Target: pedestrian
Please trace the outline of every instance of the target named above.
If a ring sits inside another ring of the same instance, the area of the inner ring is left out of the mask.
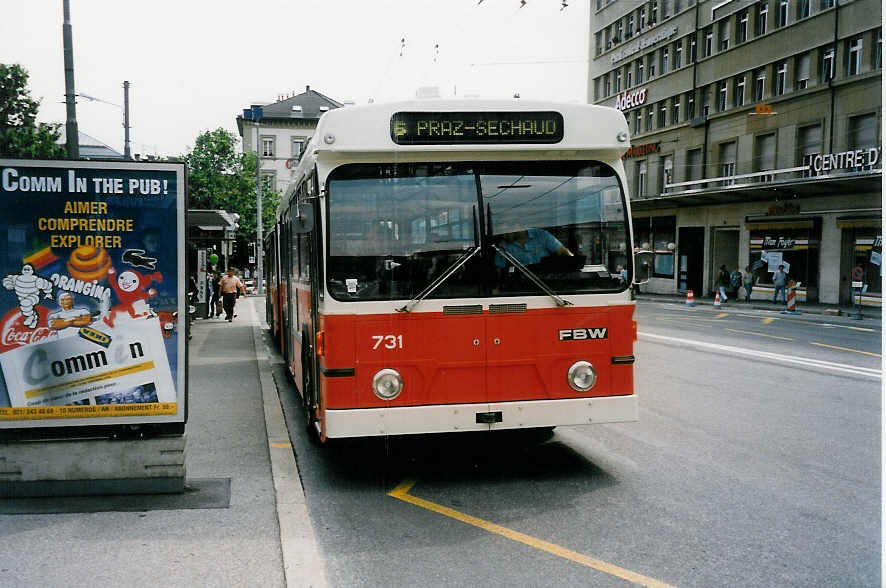
[[[206,281],[207,295],[207,301],[208,317],[213,318],[214,314],[216,295],[215,289],[213,283],[217,276],[216,272],[212,271],[207,273]]]
[[[226,275],[221,278],[220,283],[220,288],[222,296],[224,309],[227,321],[231,323],[235,316],[234,309],[238,292],[243,292],[245,295],[245,287],[240,279],[234,273],[234,268],[229,268]]]
[[[217,318],[221,317],[223,309],[223,304],[220,285],[223,274],[220,272],[216,271],[214,280],[213,281],[213,286],[215,301],[215,312],[214,316]]]
[[[782,294],[782,302],[786,303],[786,287],[788,279],[788,275],[784,270],[784,264],[778,266],[778,270],[775,272],[773,277],[775,286],[773,299],[773,303],[777,303],[778,294],[780,290]]]
[[[720,303],[726,303],[728,299],[727,294],[727,288],[730,287],[730,274],[724,263],[720,268],[717,280],[717,284],[720,294]]]
[[[743,284],[742,274],[739,268],[737,267],[730,273],[730,295],[734,297],[737,301],[740,296],[739,292]]]
[[[753,274],[751,270],[751,266],[747,265],[742,273],[742,279],[745,291],[745,298],[746,302],[751,302],[751,295],[753,290],[754,280]]]

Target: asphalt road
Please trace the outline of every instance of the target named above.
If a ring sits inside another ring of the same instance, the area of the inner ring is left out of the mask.
[[[346,441],[320,447],[306,434],[294,389],[286,383],[280,363],[275,368],[310,511],[331,586],[622,586],[638,583],[684,586],[880,586],[880,434],[881,382],[874,372],[881,367],[880,328],[871,321],[853,324],[823,317],[793,317],[732,307],[719,310],[642,302],[639,306],[641,415],[638,423],[559,427],[551,434],[471,434]]]

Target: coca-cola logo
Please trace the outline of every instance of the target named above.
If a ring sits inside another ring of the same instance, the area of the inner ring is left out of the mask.
[[[629,92],[627,91],[616,96],[616,101],[615,108],[623,111],[645,103],[647,96],[647,88],[641,88]]]
[[[24,325],[24,318],[19,308],[14,308],[6,313],[0,320],[0,353],[9,351],[18,347],[30,345],[58,337],[57,332],[49,328],[47,318],[50,311],[40,306],[33,308],[39,315],[38,327],[31,328]]]

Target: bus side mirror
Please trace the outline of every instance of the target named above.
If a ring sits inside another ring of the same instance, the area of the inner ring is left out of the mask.
[[[306,205],[298,208],[298,216],[293,217],[292,224],[294,233],[299,234],[303,234],[313,231],[314,219],[313,207]]]
[[[634,285],[640,285],[648,283],[652,274],[654,252],[647,250],[641,250],[639,251],[635,251],[634,256],[635,264]]]

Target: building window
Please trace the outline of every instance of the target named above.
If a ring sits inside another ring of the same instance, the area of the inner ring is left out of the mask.
[[[690,120],[695,117],[695,95],[694,91],[691,91],[686,94],[687,101],[686,116],[686,120]]]
[[[821,0],[820,6],[822,11],[831,8],[835,6],[834,0]]]
[[[679,95],[672,97],[672,113],[671,120],[672,124],[677,124],[680,120],[680,110],[681,98]]]
[[[637,76],[637,83],[640,84],[644,82],[644,67],[643,58],[641,58],[636,62]]]
[[[754,101],[762,101],[764,96],[765,86],[766,73],[765,68],[761,68],[756,71],[755,75],[754,86]]]
[[[727,107],[728,89],[727,81],[724,80],[717,83],[717,91],[718,99],[717,108],[718,112],[725,111]]]
[[[702,115],[705,117],[709,116],[710,112],[711,94],[711,87],[709,86],[702,89]]]
[[[661,191],[665,193],[667,185],[673,183],[673,156],[671,155],[660,157],[660,165],[661,175],[660,179]]]
[[[661,66],[660,70],[662,75],[666,74],[669,69],[669,49],[670,48],[666,47],[661,50]]]
[[[734,106],[739,107],[743,105],[745,101],[745,97],[746,75],[742,74],[735,78],[734,85]]]
[[[653,125],[654,121],[654,107],[655,106],[651,105],[647,107],[646,133],[652,131],[654,127]]]
[[[645,159],[637,162],[637,166],[636,189],[638,197],[646,197],[646,192],[647,165]]]
[[[609,73],[606,73],[603,78],[604,82],[603,83],[603,96],[605,97],[611,95],[611,79]]]
[[[778,0],[778,5],[776,17],[776,27],[778,28],[786,26],[788,23],[789,12],[788,10],[789,0]]]
[[[300,157],[303,149],[304,143],[304,139],[300,137],[298,138],[293,137],[291,140],[291,153],[292,159],[297,161]]]
[[[651,4],[649,25],[655,25],[658,21],[658,0],[652,0]]]
[[[806,18],[810,16],[811,0],[799,0],[797,9],[797,13],[798,19]]]
[[[694,33],[690,36],[689,49],[689,57],[690,63],[695,63],[697,58],[697,47],[696,36]]]
[[[634,134],[641,134],[641,126],[642,122],[641,109],[635,109],[634,112]]]
[[[754,171],[757,172],[771,170],[775,169],[775,144],[775,132],[769,134],[756,136],[754,140],[755,141],[754,148],[755,152],[754,157]],[[763,176],[758,176],[757,181],[766,182],[772,181],[774,176],[768,174]]]
[[[877,30],[875,36],[874,48],[872,60],[872,65],[873,69],[881,69],[882,39],[882,30]]]
[[[650,80],[654,78],[655,74],[655,64],[654,53],[649,53],[647,56],[647,75]]]
[[[674,0],[674,14],[678,14],[682,9],[682,1],[680,0]]]
[[[598,31],[595,35],[595,43],[596,55],[600,55],[603,51],[602,38],[602,33]]]
[[[687,181],[692,181],[702,179],[702,150],[698,148],[696,149],[691,149],[687,151],[686,162],[684,177]]]
[[[848,75],[858,75],[861,71],[862,42],[862,38],[859,38],[848,40],[848,58],[847,71]]]
[[[604,30],[604,41],[606,50],[611,49],[612,45],[611,38],[611,31],[609,27],[607,26]]]
[[[720,145],[720,176],[725,178],[720,185],[727,186],[735,184],[734,176],[736,172],[736,143],[732,141]]]
[[[682,40],[675,45],[674,58],[674,70],[679,69],[682,65],[682,51],[683,53]]]
[[[768,8],[768,0],[764,0],[757,5],[757,15],[755,27],[755,32],[756,36],[766,35],[767,30]]]
[[[619,69],[615,71],[615,93],[619,93],[621,90],[621,86],[622,74],[621,69]]]
[[[747,40],[747,36],[749,16],[748,9],[744,9],[738,13],[737,20],[736,43],[742,43]]]
[[[276,191],[276,172],[262,172],[261,175],[262,185],[262,189],[263,193],[268,193]]]
[[[810,55],[807,53],[802,55],[798,56],[796,64],[796,90],[802,90],[807,88],[810,75]]]
[[[829,47],[821,51],[821,60],[820,77],[822,82],[826,82],[834,78],[835,68],[835,52],[833,47]]]
[[[633,83],[632,79],[633,73],[632,69],[630,65],[625,67],[625,89],[632,87]]]
[[[704,38],[703,57],[707,57],[712,54],[713,46],[713,34],[712,27],[708,27],[704,29]]]
[[[626,38],[632,37],[634,32],[634,15],[630,14],[627,19]]]
[[[621,20],[618,20],[615,24],[615,34],[613,39],[614,43],[619,43],[623,40],[622,35],[623,25]]]
[[[727,50],[729,46],[729,19],[727,18],[719,21],[718,26],[718,50],[723,51]]]
[[[786,89],[787,65],[786,61],[781,61],[776,63],[775,67],[776,71],[774,94],[778,96],[785,94]]]
[[[661,0],[662,10],[662,16],[663,20],[668,18],[671,16],[669,0]]]
[[[646,28],[646,11],[645,7],[640,7],[638,15],[638,30],[642,30]]]
[[[275,137],[271,136],[262,136],[261,139],[261,157],[267,158],[271,158],[275,157]]]
[[[600,93],[601,79],[599,78],[595,78],[594,81],[594,100],[596,101],[600,99]]]
[[[872,113],[849,118],[849,138],[848,146],[850,150],[867,149],[878,146],[877,135],[877,117],[876,113]],[[858,162],[853,170],[868,170],[872,169],[872,165],[858,165],[863,162]]]
[[[658,112],[658,128],[664,128],[666,125],[666,118],[667,108],[666,101],[661,101],[659,105]]]
[[[797,141],[798,165],[804,166],[803,177],[808,177],[817,175],[811,165],[814,158],[821,153],[821,146],[822,138],[821,125],[810,125],[797,129]]]

